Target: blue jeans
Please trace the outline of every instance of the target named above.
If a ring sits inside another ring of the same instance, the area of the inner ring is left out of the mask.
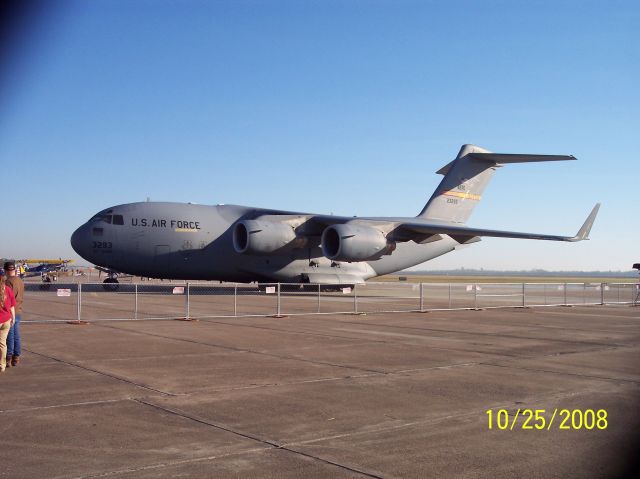
[[[7,356],[20,356],[21,352],[21,339],[20,335],[19,324],[21,319],[21,315],[16,314],[15,322],[11,328],[8,335],[7,340]]]

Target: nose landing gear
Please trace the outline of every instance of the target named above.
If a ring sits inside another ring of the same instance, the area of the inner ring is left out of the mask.
[[[119,282],[117,278],[117,273],[113,272],[110,272],[108,277],[103,281],[103,289],[106,291],[117,291],[119,288]]]

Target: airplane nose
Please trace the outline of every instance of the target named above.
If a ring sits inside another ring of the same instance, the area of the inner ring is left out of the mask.
[[[72,247],[77,254],[86,259],[84,254],[85,250],[84,246],[86,243],[86,225],[84,225],[75,230],[76,231],[72,234],[70,242]]]

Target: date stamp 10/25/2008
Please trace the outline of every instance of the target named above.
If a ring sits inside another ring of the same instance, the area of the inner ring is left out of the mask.
[[[526,408],[515,411],[504,409],[488,409],[486,412],[488,420],[488,429],[509,430],[551,430],[552,428],[560,430],[605,430],[608,425],[608,412],[604,409],[552,409],[532,409]]]

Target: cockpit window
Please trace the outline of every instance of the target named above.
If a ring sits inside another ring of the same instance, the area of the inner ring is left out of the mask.
[[[109,224],[113,223],[112,222],[112,210],[107,210],[109,211],[104,211],[97,214],[89,221],[94,222],[103,221]]]
[[[124,220],[123,215],[117,214],[112,214],[114,210],[107,210],[101,212],[97,214],[91,218],[90,222],[104,222],[108,224],[119,225],[124,225]]]

